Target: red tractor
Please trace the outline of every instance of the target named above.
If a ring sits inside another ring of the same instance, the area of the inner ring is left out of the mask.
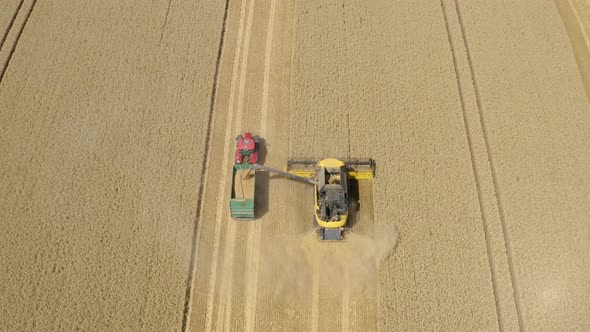
[[[247,132],[243,135],[237,135],[236,139],[235,164],[253,164],[257,163],[258,159],[258,154],[259,136],[252,136],[251,132]]]

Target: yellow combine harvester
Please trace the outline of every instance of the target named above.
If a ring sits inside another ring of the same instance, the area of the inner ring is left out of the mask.
[[[307,159],[289,159],[285,172],[257,164],[252,164],[252,169],[273,172],[291,178],[313,184],[315,188],[315,208],[314,219],[318,226],[318,235],[321,240],[342,240],[345,227],[349,216],[350,180],[372,180],[375,175],[375,162],[371,159],[341,159],[327,158],[318,161]]]

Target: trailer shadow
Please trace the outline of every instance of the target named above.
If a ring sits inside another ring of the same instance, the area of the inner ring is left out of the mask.
[[[256,219],[262,218],[269,210],[269,184],[270,176],[268,172],[257,172],[256,178],[255,189],[255,215]],[[268,150],[266,141],[263,137],[259,137],[257,146],[258,156],[257,164],[264,165],[266,158]]]
[[[256,176],[255,191],[255,204],[256,208],[255,211],[255,215],[256,219],[262,218],[269,210],[269,184],[270,176],[268,172],[257,172]]]
[[[285,178],[279,175],[274,175],[270,173],[263,171],[258,171],[256,176],[255,191],[255,204],[256,208],[255,212],[256,216],[256,219],[259,219],[266,215],[269,211],[269,207],[270,203],[269,201],[270,195],[270,182],[283,181],[291,181],[297,184],[297,181],[291,179]]]

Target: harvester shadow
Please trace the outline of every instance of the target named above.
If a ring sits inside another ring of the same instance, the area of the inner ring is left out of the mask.
[[[361,208],[360,202],[359,185],[358,180],[354,179],[349,179],[349,207],[348,205],[349,211],[348,221],[347,223],[348,227],[353,228],[355,224],[357,224],[360,214],[359,212]]]

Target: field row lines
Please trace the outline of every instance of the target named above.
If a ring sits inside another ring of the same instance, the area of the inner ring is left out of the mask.
[[[258,280],[259,268],[260,262],[259,258],[260,254],[260,244],[262,233],[262,223],[258,222],[249,227],[247,236],[246,267],[247,268],[246,285],[245,324],[245,331],[251,332],[255,330],[255,321],[257,300]],[[276,11],[276,0],[271,0],[270,7],[270,11],[266,37],[264,69],[262,99],[261,112],[260,134],[263,138],[268,136],[267,123],[269,97],[271,58],[274,26]]]
[[[223,209],[223,205],[226,192],[226,187],[227,181],[226,177],[222,176],[219,183],[219,193],[217,199],[216,215],[214,237],[213,250],[211,258],[211,264],[208,293],[206,306],[205,331],[212,331],[213,306],[217,279],[218,259],[220,248],[221,227],[225,209]],[[230,87],[230,93],[228,107],[228,115],[227,117],[224,138],[222,167],[221,169],[222,175],[227,174],[228,168],[229,145],[230,141],[227,138],[231,136],[231,129],[233,124],[235,91],[237,76],[235,73],[238,69],[241,50],[241,44],[246,5],[245,0],[242,4],[240,12],[240,21],[237,40],[237,45],[232,72],[232,81]]]
[[[0,85],[3,80],[10,63],[15,52],[20,39],[32,13],[37,3],[37,0],[21,0],[18,4],[0,41],[0,60],[2,64],[0,66]],[[25,13],[21,15],[21,10],[23,7],[25,1],[30,2],[30,6],[26,7]],[[10,46],[6,45],[7,40],[11,42]],[[13,30],[17,25],[19,30]]]
[[[441,7],[452,59],[467,141],[478,199],[487,253],[496,310],[498,328],[502,331],[508,329],[507,325],[512,325],[505,316],[511,316],[513,306],[518,327],[521,331],[524,329],[514,266],[512,260],[513,252],[506,227],[505,217],[499,189],[493,155],[491,151],[485,119],[471,55],[458,1],[454,0],[441,0]],[[503,287],[498,283],[501,275],[497,268],[503,268],[504,262],[507,267],[510,277],[510,286],[512,290],[512,305],[510,305],[500,292]],[[495,249],[491,236],[500,236],[503,244],[502,250]],[[494,208],[489,207],[485,201],[490,199],[487,191],[492,191]],[[494,257],[499,252],[505,252],[505,260],[500,257]],[[450,26],[458,26],[458,32],[454,35]],[[465,73],[460,69],[461,63],[469,68]],[[471,82],[471,86],[463,85],[462,81]],[[475,151],[485,151],[484,155],[479,154]]]
[[[572,0],[568,0],[568,3],[580,28],[587,50],[590,52],[590,38],[589,38],[586,30],[583,21],[580,16],[579,11],[576,5],[575,6]],[[590,6],[590,3],[588,3],[588,6]]]
[[[195,229],[193,235],[191,246],[191,254],[188,274],[183,316],[181,330],[186,331],[189,327],[189,322],[192,305],[192,294],[194,287],[196,268],[196,261],[198,253],[198,241],[201,228],[199,227],[202,220],[202,214],[204,210],[206,186],[207,180],[209,163],[213,136],[212,134],[214,118],[213,116],[216,106],[216,101],[219,79],[221,62],[224,46],[229,10],[229,0],[226,0],[225,5],[217,57],[216,60],[214,76],[212,87],[205,142],[203,161],[201,167],[201,181],[199,187],[195,222],[194,225]],[[166,12],[168,16],[169,6]]]
[[[224,259],[222,278],[222,287],[220,287],[220,292],[217,315],[216,331],[224,330],[228,331],[231,325],[231,301],[233,293],[233,275],[234,258],[236,238],[236,223],[229,221],[226,226],[227,232],[225,240],[223,259]],[[256,2],[255,0],[250,0],[248,7],[248,13],[243,48],[243,52],[240,64],[239,86],[237,104],[234,110],[236,117],[235,128],[234,132],[241,132],[242,117],[244,109],[244,98],[250,46],[254,10]],[[230,93],[230,107],[232,107],[233,99],[233,87]],[[226,196],[218,197],[219,202],[223,202]],[[219,216],[223,215],[218,207],[217,212]],[[224,157],[231,152],[224,150]],[[232,80],[235,75],[235,71],[232,71]],[[239,57],[238,53],[234,61],[236,62]],[[227,135],[225,141],[229,141]],[[234,68],[238,68],[235,63]],[[226,172],[221,174],[227,174]]]

